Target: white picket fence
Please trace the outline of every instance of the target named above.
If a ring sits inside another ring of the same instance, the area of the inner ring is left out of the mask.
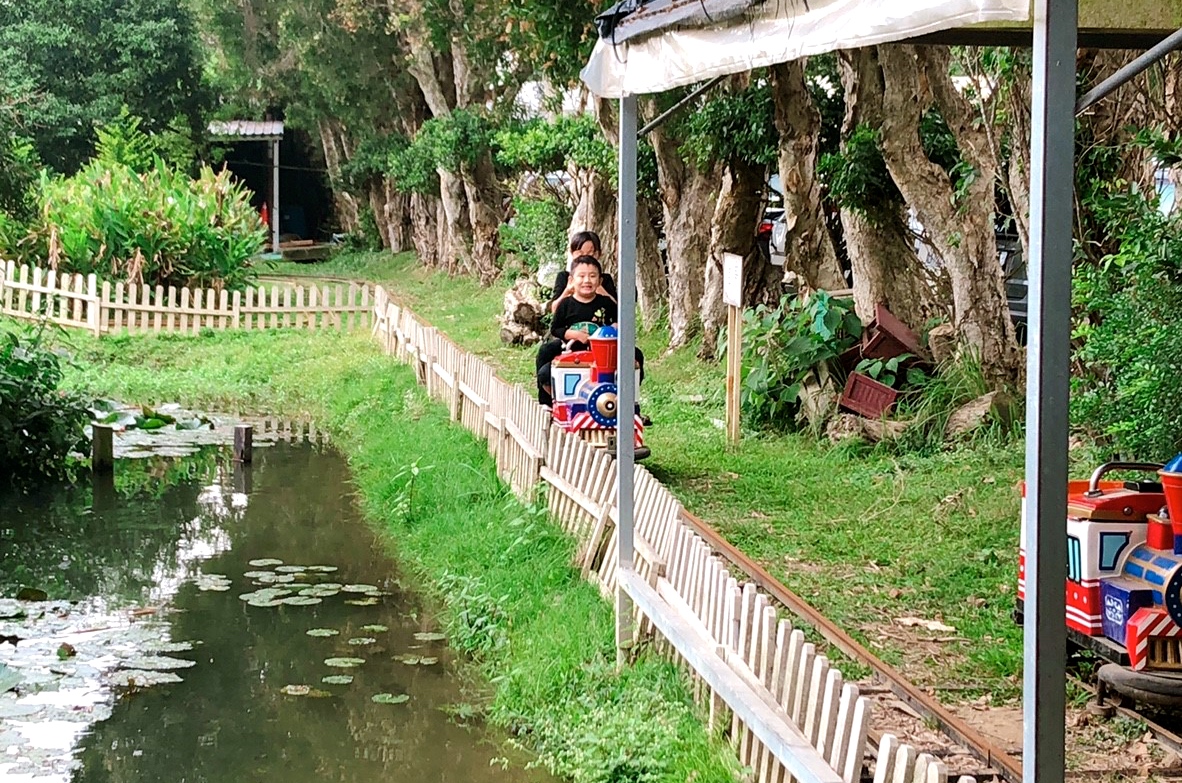
[[[134,332],[195,333],[203,329],[349,329],[368,326],[372,310],[369,286],[354,284],[249,287],[241,291],[198,289],[101,282],[94,275],[62,274],[37,267],[18,266],[13,261],[0,261],[0,314],[24,320],[46,320],[67,327],[85,329],[97,336],[109,333]]]
[[[752,582],[740,582],[700,536],[683,522],[681,503],[641,465],[635,468],[634,571],[621,574],[617,566],[616,462],[613,455],[551,425],[548,412],[536,403],[531,389],[501,381],[486,362],[464,351],[377,288],[372,333],[386,352],[413,366],[430,395],[448,404],[451,418],[487,441],[501,477],[528,500],[544,485],[549,512],[579,542],[577,565],[609,597],[622,579],[636,604],[638,630],[689,672],[697,700],[708,707],[711,722],[723,724],[741,759],[760,783],[799,779],[801,771],[813,780],[859,782],[868,750],[869,702],[788,620],[781,619],[769,600]],[[874,783],[947,783],[945,764],[884,733],[876,753]]]

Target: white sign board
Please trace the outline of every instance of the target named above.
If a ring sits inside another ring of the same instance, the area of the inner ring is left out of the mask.
[[[723,253],[723,303],[735,307],[742,307],[742,267],[743,257],[733,253]]]

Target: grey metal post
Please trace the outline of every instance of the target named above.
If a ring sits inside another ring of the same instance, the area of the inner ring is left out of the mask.
[[[1064,779],[1066,635],[1065,631],[1066,523],[1070,311],[1074,161],[1075,90],[1078,0],[1035,0],[1032,105],[1032,147],[1029,287],[1031,332],[1027,352],[1026,512],[1027,535],[1024,634],[1024,724],[1023,779],[1029,783],[1056,783]]]
[[[271,215],[273,248],[273,252],[279,252],[280,234],[279,180],[280,176],[280,141],[276,138],[272,143],[272,211]]]
[[[619,135],[620,141],[618,183],[618,298],[619,319],[617,385],[618,389],[617,446],[618,569],[622,571],[633,569],[634,547],[634,412],[636,396],[634,362],[636,339],[635,298],[637,227],[637,100],[635,96],[625,96],[620,101]],[[622,584],[616,588],[616,638],[620,662],[633,642],[633,614],[632,603]]]

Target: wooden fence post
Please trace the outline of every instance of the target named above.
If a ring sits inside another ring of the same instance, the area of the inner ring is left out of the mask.
[[[113,429],[110,425],[93,424],[92,429],[92,458],[91,462],[92,472],[100,474],[112,471],[114,466],[113,445]]]
[[[233,458],[235,462],[246,463],[252,463],[252,437],[253,429],[252,425],[246,424],[235,425],[234,435]]]

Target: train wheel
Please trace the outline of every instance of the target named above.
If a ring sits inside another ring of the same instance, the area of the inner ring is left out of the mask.
[[[1168,707],[1182,706],[1182,673],[1168,673],[1139,671],[1115,664],[1109,663],[1100,667],[1097,673],[1097,678],[1114,691],[1139,703]]]

